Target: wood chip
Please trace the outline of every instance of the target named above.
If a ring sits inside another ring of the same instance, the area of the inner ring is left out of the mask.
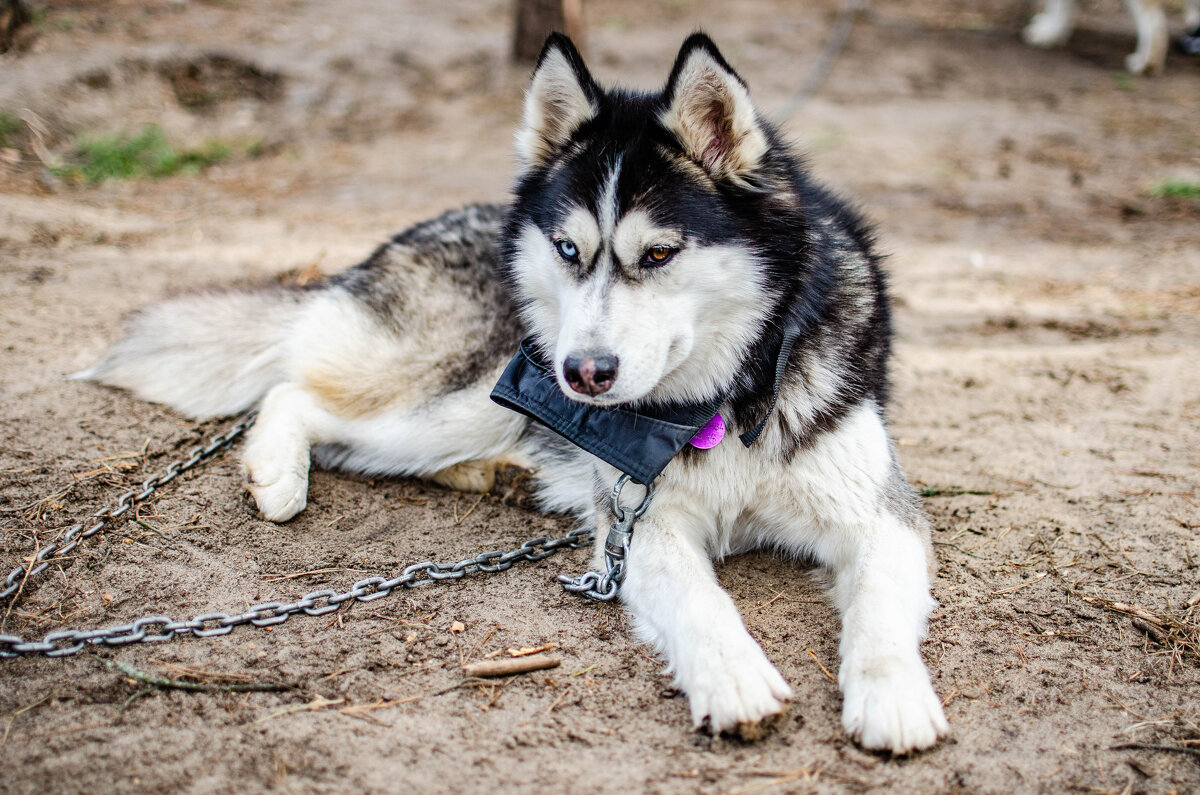
[[[558,648],[558,645],[554,643],[549,643],[539,647],[526,648],[524,647],[516,649],[511,648],[507,649],[507,653],[512,657],[516,658],[553,650]]]

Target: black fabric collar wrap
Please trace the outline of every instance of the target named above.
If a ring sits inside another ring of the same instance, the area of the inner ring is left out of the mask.
[[[632,410],[621,407],[600,407],[571,400],[563,394],[548,363],[538,355],[531,337],[525,339],[491,393],[492,400],[505,407],[527,415],[581,448],[612,465],[642,484],[650,484],[693,437],[712,419],[728,396],[721,395],[707,403]],[[774,389],[776,399],[786,364],[799,333],[798,326],[788,324],[777,360]],[[748,448],[763,430],[775,403],[774,398],[766,414],[755,428],[739,437]]]

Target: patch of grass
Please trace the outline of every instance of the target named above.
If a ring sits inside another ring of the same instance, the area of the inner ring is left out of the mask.
[[[21,123],[19,117],[13,113],[8,111],[0,112],[0,147],[7,147],[13,145],[11,143],[21,128]]]
[[[180,149],[169,143],[160,127],[148,125],[135,135],[121,134],[113,136],[78,139],[72,164],[54,169],[56,175],[85,181],[90,184],[98,184],[110,179],[135,179],[160,178],[178,174],[195,174],[212,165],[228,159],[235,154],[234,147],[220,141],[210,141],[195,149]]]
[[[1163,198],[1200,199],[1200,182],[1190,180],[1176,179],[1156,183],[1149,188],[1148,193],[1153,196]]]

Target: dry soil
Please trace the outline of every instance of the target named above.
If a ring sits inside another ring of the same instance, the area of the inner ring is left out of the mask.
[[[1116,0],[1092,2],[1065,50],[1031,51],[1018,41],[1027,3],[878,0],[858,22],[827,83],[785,125],[820,177],[856,199],[877,222],[892,272],[899,327],[891,424],[905,468],[924,495],[936,528],[938,607],[924,649],[953,734],[934,750],[897,760],[859,750],[842,735],[835,683],[837,617],[806,569],[761,553],[733,559],[718,569],[754,634],[797,691],[789,713],[767,738],[752,744],[690,731],[687,707],[618,608],[564,596],[552,576],[585,568],[583,550],[466,582],[430,587],[265,630],[241,628],[225,638],[101,650],[94,656],[0,661],[0,790],[15,792],[645,791],[650,792],[1183,792],[1200,790],[1200,663],[1197,634],[1200,546],[1200,200],[1155,192],[1167,180],[1200,183],[1200,62],[1172,54],[1163,77],[1133,78],[1120,71],[1134,28]],[[451,206],[506,197],[526,68],[508,63],[510,3],[271,0],[45,2],[22,50],[0,57],[0,110],[14,118],[0,162],[0,556],[3,571],[226,425],[194,422],[116,392],[61,377],[95,360],[132,307],[183,291],[238,282],[307,278],[355,263],[387,234]],[[102,627],[153,612],[181,618],[336,587],[428,558],[454,559],[569,529],[569,521],[417,482],[315,472],[307,512],[283,526],[253,518],[231,453],[142,503],[136,517],[93,539],[1,607],[4,632],[36,637],[63,627]],[[778,111],[815,61],[835,21],[838,2],[588,2],[586,55],[602,82],[658,86],[683,36],[700,26],[714,35],[767,114]],[[135,131],[155,123],[182,146],[225,140],[240,154],[198,175],[87,185],[46,173],[79,136]],[[462,682],[461,662],[553,643],[562,667],[482,686]],[[178,680],[285,682],[289,692],[230,693],[148,689],[103,661]]]

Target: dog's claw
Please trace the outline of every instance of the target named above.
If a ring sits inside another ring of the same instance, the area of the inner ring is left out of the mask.
[[[757,742],[766,737],[779,721],[783,714],[782,711],[758,721],[745,721],[738,723],[730,733],[745,742]]]

